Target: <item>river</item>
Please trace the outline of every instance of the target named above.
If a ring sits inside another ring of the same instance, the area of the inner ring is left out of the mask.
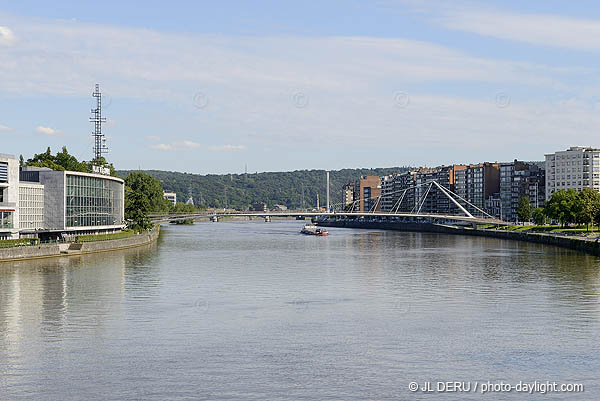
[[[600,263],[599,258],[549,246],[479,237],[331,228],[329,238],[299,235],[303,223],[298,221],[200,223],[193,226],[164,226],[158,243],[141,248],[91,255],[0,264],[0,400],[346,400],[465,399],[600,399],[600,353],[596,344],[600,333]],[[409,392],[410,382],[438,384],[446,381],[505,383],[533,382],[582,383],[585,392],[525,395],[517,393]]]

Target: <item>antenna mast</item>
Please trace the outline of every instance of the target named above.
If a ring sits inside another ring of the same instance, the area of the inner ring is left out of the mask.
[[[101,159],[103,154],[109,153],[106,144],[106,139],[102,132],[101,125],[106,122],[106,119],[101,116],[102,106],[101,93],[99,89],[99,84],[95,84],[95,90],[92,96],[96,98],[96,109],[91,109],[92,117],[88,120],[94,124],[94,130],[92,134],[94,138],[94,145],[93,149],[94,155],[93,164],[97,166],[102,166]]]

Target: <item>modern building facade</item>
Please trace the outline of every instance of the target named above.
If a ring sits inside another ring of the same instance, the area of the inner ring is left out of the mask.
[[[535,208],[544,206],[547,190],[545,186],[546,182],[546,172],[543,167],[544,162],[525,162],[514,160],[513,162],[505,163],[500,163],[500,195],[501,213],[498,217],[506,221],[518,222],[517,210],[518,204],[520,199],[525,196],[529,197],[531,206]]]
[[[19,194],[19,162],[14,156],[5,154],[0,154],[0,239],[13,239],[19,237],[19,210],[18,206]]]
[[[552,194],[560,190],[574,189],[580,191],[584,188],[591,188],[600,192],[600,149],[589,147],[576,146],[578,147],[571,147],[567,150],[545,155],[545,167],[546,171],[545,184],[545,195],[546,199],[550,198]]]
[[[24,167],[20,174],[24,206],[31,210],[31,217],[27,221],[28,227],[23,227],[25,233],[30,233],[32,229],[41,236],[52,236],[57,232],[69,234],[88,234],[107,233],[119,231],[125,227],[124,216],[124,181],[120,178],[97,174],[67,171],[54,171],[46,168]],[[39,209],[40,195],[43,200],[43,228],[29,226],[39,224]],[[43,187],[43,195],[39,194]]]

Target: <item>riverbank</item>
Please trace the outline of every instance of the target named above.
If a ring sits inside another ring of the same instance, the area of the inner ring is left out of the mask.
[[[150,244],[157,240],[160,234],[160,226],[158,225],[151,230],[144,232],[125,238],[110,240],[77,243],[79,242],[64,243],[42,244],[34,246],[27,246],[3,249],[0,249],[0,262],[8,262],[18,260],[23,260],[67,256],[73,256],[93,253],[106,252],[142,246]]]
[[[600,242],[596,239],[588,239],[579,237],[542,233],[533,233],[521,231],[491,230],[493,229],[475,229],[467,227],[460,227],[430,223],[378,222],[337,220],[339,221],[321,221],[316,224],[326,227],[335,227],[369,229],[379,229],[400,231],[423,232],[427,232],[460,235],[482,236],[495,238],[546,244],[579,251],[597,256],[600,256]]]

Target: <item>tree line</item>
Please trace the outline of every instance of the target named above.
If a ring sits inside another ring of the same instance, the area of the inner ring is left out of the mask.
[[[554,221],[565,227],[572,224],[581,225],[585,224],[588,228],[594,224],[600,226],[600,193],[590,188],[584,188],[583,190],[577,191],[573,189],[556,191],[546,203],[543,208],[531,208],[530,199],[526,196],[521,197],[516,211],[520,221],[525,222],[533,220],[534,224],[541,225],[545,224],[550,220]]]
[[[176,192],[178,199],[187,199],[191,196],[195,204],[205,208],[229,208],[242,211],[247,210],[252,203],[265,202],[268,208],[272,208],[277,204],[283,205],[290,209],[310,209],[315,207],[317,193],[320,198],[320,204],[324,206],[326,199],[326,175],[325,170],[300,170],[288,172],[271,172],[240,174],[204,175],[156,170],[143,171],[159,180],[166,192]],[[330,196],[332,204],[342,203],[342,187],[348,182],[354,182],[362,175],[375,175],[379,176],[406,171],[410,167],[394,167],[392,168],[357,169],[344,169],[330,172]],[[118,175],[123,178],[130,174],[130,171],[117,171]]]

